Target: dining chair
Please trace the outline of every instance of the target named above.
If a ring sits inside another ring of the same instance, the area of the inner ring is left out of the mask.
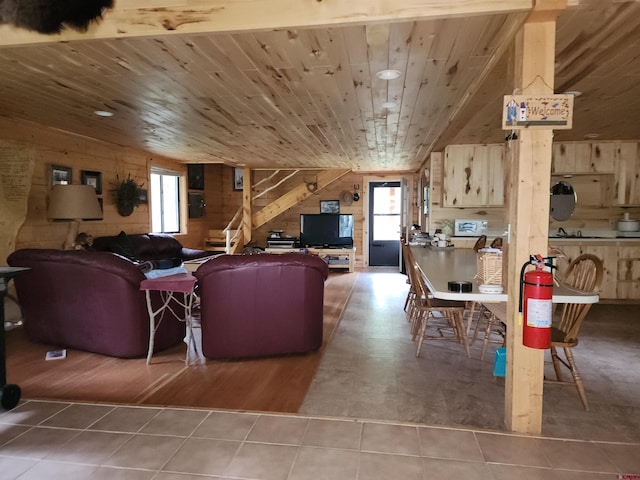
[[[408,276],[408,282],[410,286],[405,303],[405,309],[410,326],[411,324],[410,330],[412,337],[415,340],[419,326],[419,322],[420,312],[417,306],[425,301],[422,298],[422,291],[417,288],[418,283],[418,279],[415,278],[416,273],[415,264],[415,260],[411,250],[407,245],[407,255],[405,258],[405,262],[406,272]],[[430,291],[426,295],[430,298],[434,298]],[[418,269],[417,274],[421,276],[422,275]]]
[[[569,385],[575,385],[585,410],[589,409],[583,382],[576,365],[572,350],[578,343],[578,337],[581,326],[592,304],[582,304],[568,303],[562,305],[559,320],[552,325],[550,353],[556,377],[555,381],[545,378],[545,383]],[[571,262],[562,278],[561,283],[566,286],[579,291],[591,293],[598,291],[604,275],[603,261],[593,254],[582,254]],[[572,380],[565,380],[562,376],[562,365],[571,371]],[[560,357],[557,349],[562,349],[564,353],[564,358]]]
[[[494,314],[486,308],[483,304],[478,304],[480,305],[473,335],[470,341],[470,346],[477,340],[478,334],[481,330],[483,333],[483,344],[481,350],[480,360],[484,360],[484,359],[489,343],[497,343],[505,347],[506,333],[506,325]]]
[[[402,243],[402,248],[403,260],[405,269],[407,276],[407,282],[409,286],[404,306],[404,310],[410,318],[410,310],[412,309],[414,302],[416,293],[415,288],[411,280],[411,271],[413,264],[413,256],[411,252],[410,247],[406,243]]]
[[[419,339],[415,356],[419,358],[424,340],[453,340],[464,345],[469,359],[471,355],[465,329],[463,323],[463,319],[466,308],[466,303],[461,301],[444,300],[430,297],[430,292],[418,267],[414,261],[413,270],[413,279],[416,289],[414,320],[412,324],[413,340]],[[435,331],[435,334],[428,334],[427,331]]]

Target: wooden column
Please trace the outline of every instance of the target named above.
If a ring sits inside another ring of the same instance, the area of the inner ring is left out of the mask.
[[[505,424],[511,431],[535,434],[540,434],[542,427],[544,351],[522,346],[522,323],[518,313],[520,270],[531,254],[546,255],[548,247],[549,191],[551,170],[552,130],[517,130],[518,139],[508,142],[506,159],[507,177],[507,215],[510,228],[510,238],[507,250],[507,290],[509,294],[507,309],[507,318],[511,319],[507,329],[507,366],[505,396]],[[559,9],[566,7],[566,1],[539,0],[531,15],[516,37],[515,54],[514,94],[553,95],[556,19]]]
[[[242,244],[245,245],[251,241],[252,237],[252,209],[251,192],[252,186],[251,169],[247,167],[243,167],[243,201],[242,208],[243,212],[242,219],[242,227],[243,235]]]

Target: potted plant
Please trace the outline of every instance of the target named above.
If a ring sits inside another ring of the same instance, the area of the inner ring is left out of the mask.
[[[122,216],[127,216],[131,215],[135,207],[136,207],[142,203],[141,194],[144,192],[139,184],[129,176],[121,182],[117,176],[117,186],[114,191],[116,204],[118,213]]]

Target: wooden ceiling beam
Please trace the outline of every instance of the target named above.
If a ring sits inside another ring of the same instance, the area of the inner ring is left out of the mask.
[[[531,10],[535,2],[531,0],[480,0],[461,2],[451,2],[447,0],[409,0],[394,2],[386,0],[315,1],[295,2],[288,0],[187,0],[170,4],[157,0],[119,0],[113,9],[106,12],[103,19],[84,33],[68,29],[57,35],[43,35],[5,25],[0,25],[0,46],[64,42],[80,40],[185,34],[252,31],[371,23],[431,19],[492,14],[526,12]]]

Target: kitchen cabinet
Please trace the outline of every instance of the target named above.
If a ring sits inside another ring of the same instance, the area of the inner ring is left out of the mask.
[[[600,143],[582,142],[561,142],[553,144],[552,153],[552,174],[613,174],[615,169],[615,162],[616,142],[604,142]]]
[[[640,241],[629,239],[592,239],[582,240],[574,238],[566,239],[554,239],[549,239],[549,245],[560,250],[563,254],[557,258],[555,263],[558,268],[557,273],[560,279],[570,262],[583,253],[589,253],[597,256],[603,260],[604,274],[599,294],[602,300],[640,300]]]
[[[617,267],[617,298],[632,299],[640,299],[640,245],[633,246],[620,247],[618,256]]]
[[[504,147],[500,144],[493,145],[459,145],[447,146],[445,150],[443,185],[443,207],[480,207],[503,206],[504,202]]]
[[[616,142],[615,159],[615,179],[614,204],[621,206],[640,206],[640,148],[637,142]]]

